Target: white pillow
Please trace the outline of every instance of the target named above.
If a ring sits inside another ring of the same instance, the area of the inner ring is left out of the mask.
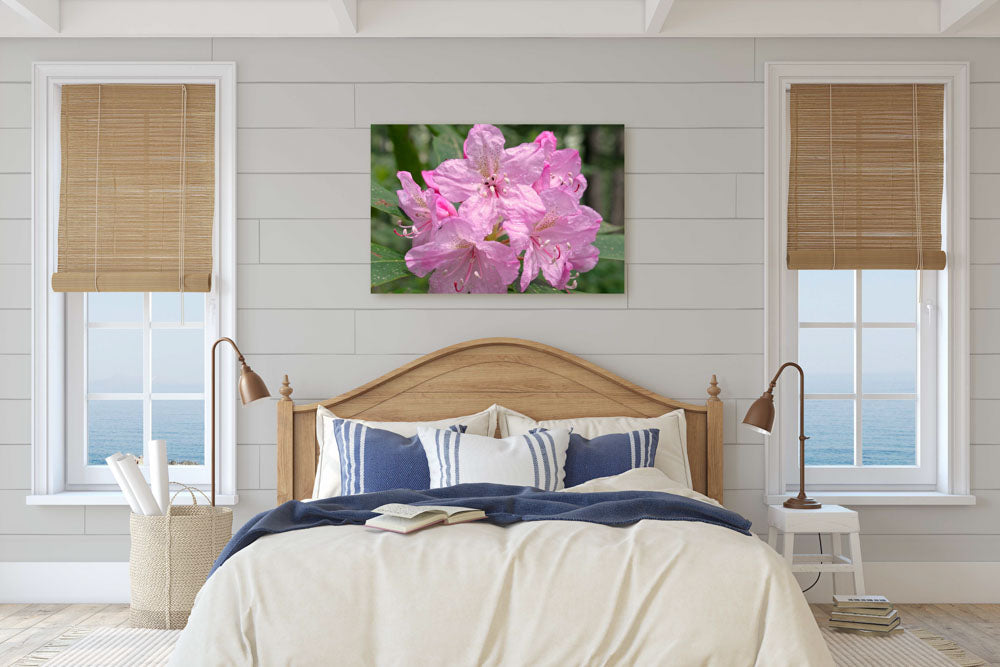
[[[603,435],[653,428],[659,429],[659,439],[654,466],[675,481],[682,483],[688,488],[693,488],[687,451],[686,424],[684,409],[676,410],[654,418],[624,417],[600,417],[537,421],[525,415],[498,405],[500,437],[524,434],[535,428],[566,428],[585,438],[590,439]]]
[[[333,433],[333,420],[340,418],[326,408],[319,405],[316,417],[316,434],[319,447],[319,454],[314,483],[313,498],[325,498],[341,495],[341,475],[339,451]],[[407,437],[414,437],[420,427],[439,428],[447,428],[453,425],[463,425],[467,427],[466,432],[475,435],[492,436],[496,431],[499,405],[494,405],[476,414],[435,421],[419,422],[380,422],[351,419],[370,428],[383,429]]]
[[[419,428],[418,435],[428,461],[431,488],[440,488],[468,482],[485,482],[534,487],[553,492],[564,487],[566,453],[569,442],[569,429],[557,429],[499,439],[429,428]]]

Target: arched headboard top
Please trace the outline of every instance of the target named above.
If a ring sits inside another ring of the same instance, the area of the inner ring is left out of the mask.
[[[708,386],[709,399],[703,404],[688,403],[665,397],[632,383],[603,368],[560,349],[532,341],[513,338],[485,338],[455,344],[419,358],[357,388],[327,400],[298,406],[291,400],[292,388],[286,376],[278,406],[278,501],[307,498],[311,494],[317,458],[315,419],[317,406],[325,406],[340,417],[384,421],[415,421],[438,420],[477,412],[497,403],[540,420],[582,417],[618,416],[655,417],[674,409],[684,409],[688,428],[688,450],[695,490],[722,501],[722,404],[714,374]]]

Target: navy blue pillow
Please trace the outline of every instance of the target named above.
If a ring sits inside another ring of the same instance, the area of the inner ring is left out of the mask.
[[[634,468],[653,467],[658,443],[659,429],[644,429],[626,433],[610,434],[599,436],[589,440],[571,432],[565,467],[565,487],[571,487],[593,479],[619,474]]]
[[[341,482],[341,495],[350,495],[398,489],[425,490],[430,488],[429,469],[427,459],[418,436],[407,437],[386,430],[369,427],[356,421],[335,419],[333,423],[333,431],[340,458]],[[466,432],[467,425],[452,425],[449,430]]]

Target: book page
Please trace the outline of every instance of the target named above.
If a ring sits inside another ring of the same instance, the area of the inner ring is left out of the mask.
[[[442,508],[427,506],[418,506],[399,503],[390,503],[376,508],[372,511],[379,514],[387,515],[405,518],[413,518],[426,513],[441,513]]]
[[[425,505],[420,507],[426,510],[431,510],[445,513],[448,517],[465,512],[473,512],[482,511],[475,508],[456,506],[443,506]]]

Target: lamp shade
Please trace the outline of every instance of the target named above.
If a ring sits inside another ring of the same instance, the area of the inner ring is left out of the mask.
[[[773,397],[770,391],[767,391],[750,406],[744,418],[743,423],[756,431],[765,435],[769,435],[772,429],[775,415],[775,409]]]
[[[245,363],[242,363],[239,384],[239,392],[243,406],[262,398],[269,397],[270,393],[261,377],[256,373]]]

